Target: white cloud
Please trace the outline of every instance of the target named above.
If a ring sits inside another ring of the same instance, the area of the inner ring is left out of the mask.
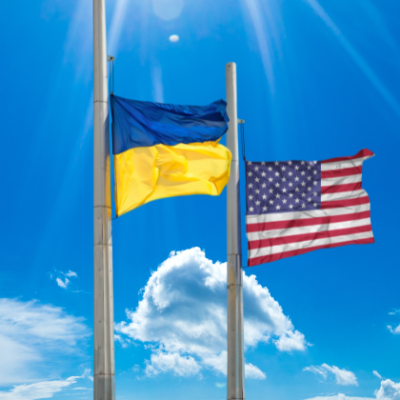
[[[65,279],[58,277],[57,276],[56,281],[59,287],[66,289],[67,289],[70,283],[70,280],[67,278],[76,278],[78,277],[76,272],[69,270],[68,272],[64,272],[58,271],[57,273],[62,275],[64,278]],[[50,275],[51,279],[53,275],[51,273]]]
[[[400,383],[396,383],[390,380],[391,379],[386,379],[381,382],[381,386],[380,388],[376,393],[376,399],[379,400],[400,400]]]
[[[306,367],[302,370],[304,371],[307,371],[312,372],[312,373],[321,375],[324,379],[327,379],[328,373],[326,369],[319,366],[311,366],[310,367]]]
[[[367,397],[357,397],[347,396],[343,394],[339,393],[338,395],[319,396],[307,399],[305,400],[400,400],[400,383],[396,383],[389,379],[381,381],[381,385],[380,389],[375,392],[375,398]]]
[[[219,354],[215,354],[206,356],[202,358],[202,364],[212,369],[217,372],[222,373],[220,374],[226,375],[227,371],[227,351],[223,351]]]
[[[339,393],[338,395],[326,396],[319,396],[307,399],[305,400],[376,400],[375,398],[359,397],[347,396],[343,394]]]
[[[152,354],[150,361],[147,365],[145,371],[148,376],[160,374],[158,373],[163,372],[172,372],[176,375],[184,377],[197,375],[200,371],[201,367],[192,356],[182,356],[177,353],[167,353],[160,351]]]
[[[400,325],[398,325],[398,326],[394,328],[390,325],[387,326],[387,327],[389,331],[393,334],[400,334]]]
[[[256,379],[260,379],[261,380],[266,379],[266,374],[263,372],[257,367],[250,363],[246,363],[245,368],[245,374],[246,378]]]
[[[77,352],[76,348],[77,343],[89,335],[89,331],[82,319],[69,315],[60,308],[49,305],[44,305],[34,301],[25,302],[15,299],[2,298],[0,304],[0,386],[23,383],[37,378],[38,368],[41,362],[48,361],[59,354],[72,354]]]
[[[64,282],[62,279],[61,279],[57,277],[56,280],[59,287],[66,289],[69,283],[70,282],[68,278],[65,278]]]
[[[279,339],[274,341],[275,344],[277,348],[281,351],[304,350],[305,342],[306,344],[304,335],[300,332],[296,330],[297,331],[289,331],[279,337]]]
[[[199,248],[193,248],[185,251],[174,253],[153,272],[143,291],[143,297],[135,311],[127,310],[128,322],[122,322],[116,325],[116,330],[121,338],[129,337],[137,341],[154,344],[154,353],[147,366],[152,366],[153,360],[158,361],[158,354],[167,354],[191,357],[202,368],[208,368],[226,375],[226,264],[212,263]],[[267,343],[273,342],[279,351],[305,350],[306,345],[304,335],[295,330],[289,318],[283,314],[282,308],[272,297],[267,288],[260,285],[254,275],[244,275],[244,288],[243,292],[244,308],[245,347],[256,347],[260,342]],[[249,364],[246,368],[249,377],[259,379],[266,376],[256,366]],[[194,362],[191,371],[195,371]],[[175,371],[180,371],[178,365]],[[154,365],[157,371],[161,369]]]
[[[223,350],[220,354],[216,355],[207,356],[202,359],[202,363],[204,366],[209,367],[215,371],[226,375],[227,371],[227,352]],[[245,363],[245,374],[246,378],[253,379],[266,379],[266,375],[259,368],[254,365],[250,363]]]
[[[342,385],[354,385],[358,386],[357,379],[354,373],[345,369],[340,369],[335,366],[330,366],[324,363],[320,366],[313,366],[307,367],[302,370],[309,371],[321,375],[325,379],[327,379],[329,372],[335,376],[337,384]]]
[[[400,309],[394,309],[393,311],[389,312],[389,315],[395,315],[400,313]]]
[[[31,384],[25,384],[16,386],[8,392],[0,391],[0,400],[33,400],[38,399],[51,398],[56,393],[71,385],[76,383],[78,379],[86,377],[87,373],[90,370],[86,370],[82,376],[72,376],[64,380],[58,380],[38,382]]]
[[[379,373],[379,372],[375,370],[374,369],[373,374],[380,379],[384,379],[383,378]]]

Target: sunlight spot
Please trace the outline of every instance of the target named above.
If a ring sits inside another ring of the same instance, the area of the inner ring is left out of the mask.
[[[169,21],[178,18],[180,15],[184,4],[182,0],[153,0],[153,9],[156,16],[165,21]]]
[[[171,42],[175,43],[179,41],[179,36],[175,34],[171,35],[169,38],[170,42]]]

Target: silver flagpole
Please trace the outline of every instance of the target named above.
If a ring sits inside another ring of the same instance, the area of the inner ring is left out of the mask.
[[[238,143],[236,64],[229,62],[226,66],[226,89],[227,111],[230,120],[227,135],[227,146],[232,154],[231,174],[227,188],[227,280],[228,301],[227,302],[228,354],[227,377],[227,400],[240,400],[245,399],[244,378],[244,372],[243,321],[243,302],[241,236],[240,207],[239,166]]]
[[[112,244],[111,217],[110,164],[109,121],[108,86],[105,11],[105,0],[93,0],[93,39],[94,61],[94,89],[93,93],[94,101],[94,400],[115,400],[115,394],[114,334],[113,295]]]

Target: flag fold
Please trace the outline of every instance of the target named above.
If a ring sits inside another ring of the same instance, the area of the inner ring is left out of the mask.
[[[374,156],[371,151],[364,149],[354,156],[336,158],[320,161],[246,162],[246,226],[248,242],[248,265],[251,266],[274,261],[319,249],[354,244],[366,244],[374,242],[370,217],[370,200],[362,185],[362,169],[364,161]]]
[[[228,128],[228,118],[226,112],[226,104],[222,99],[207,106],[182,106],[129,100],[112,95],[111,100],[116,210],[118,216],[156,199],[185,195],[198,194],[219,195],[229,180],[231,155],[228,149],[218,142]]]

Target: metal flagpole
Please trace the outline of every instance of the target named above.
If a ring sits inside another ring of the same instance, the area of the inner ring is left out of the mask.
[[[226,66],[226,89],[227,111],[229,119],[229,127],[227,133],[227,146],[232,154],[231,173],[227,189],[227,285],[228,296],[227,306],[228,354],[227,377],[227,400],[240,400],[245,399],[244,380],[244,373],[243,320],[243,302],[241,238],[240,205],[239,168],[238,142],[236,64],[229,62]]]
[[[94,61],[94,88],[93,92],[94,100],[94,400],[115,400],[114,334],[113,293],[112,248],[111,213],[110,165],[109,122],[107,60],[105,14],[105,0],[93,0],[93,39]]]

